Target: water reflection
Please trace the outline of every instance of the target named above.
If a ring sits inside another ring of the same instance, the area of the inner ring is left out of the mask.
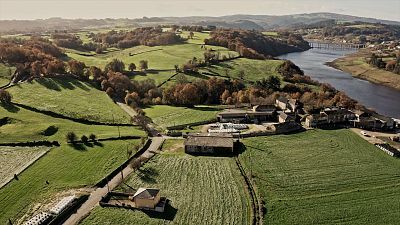
[[[314,79],[324,83],[329,83],[337,89],[344,92],[351,97],[367,107],[375,110],[379,113],[396,118],[400,118],[400,91],[380,85],[374,84],[364,80],[354,78],[349,74],[335,69],[325,65],[325,63],[353,52],[348,50],[336,50],[316,49],[312,49],[308,51],[297,53],[291,53],[281,56],[282,59],[288,59],[292,61],[302,69],[308,75]]]

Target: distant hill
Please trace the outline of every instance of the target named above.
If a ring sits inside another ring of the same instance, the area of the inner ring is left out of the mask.
[[[355,21],[371,23],[379,23],[395,25],[400,25],[399,21],[380,20],[380,19],[360,17],[355,16],[331,13],[312,13],[308,14],[299,14],[278,16],[262,15],[232,15],[217,17],[166,17],[165,20],[178,24],[207,24],[211,25],[217,23],[224,23],[229,25],[237,23],[239,21],[245,21],[252,22],[252,26],[256,24],[264,29],[285,28],[292,27],[298,25],[306,25],[328,20],[344,21],[349,22],[355,22]],[[246,24],[241,24],[241,28],[248,29],[254,29],[250,26],[245,28]]]
[[[261,30],[283,28],[290,28],[296,26],[302,26],[317,23],[323,21],[329,20],[353,22],[356,21],[371,23],[379,23],[395,25],[400,25],[400,21],[393,21],[339,14],[331,13],[312,13],[308,14],[301,14],[277,16],[263,15],[232,15],[217,17],[202,16],[184,17],[146,17],[138,19],[68,19],[56,18],[33,20],[0,20],[0,33],[10,33],[27,32],[69,29],[84,29],[96,27],[141,26],[148,26],[172,24],[183,25],[212,25],[225,28],[236,28],[252,30]]]

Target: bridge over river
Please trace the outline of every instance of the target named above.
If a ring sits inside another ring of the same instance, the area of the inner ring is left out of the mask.
[[[305,40],[308,41],[311,48],[324,49],[344,50],[348,50],[364,48],[367,46],[365,44],[361,44],[345,43],[338,43],[326,42],[314,40]]]

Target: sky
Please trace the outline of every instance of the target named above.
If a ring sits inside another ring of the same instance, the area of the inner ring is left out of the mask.
[[[52,17],[73,18],[140,18],[144,16],[151,17],[178,16],[217,16],[237,14],[280,15],[319,12],[329,12],[391,20],[400,21],[400,0],[107,0],[4,0],[0,0],[0,19],[43,19]]]

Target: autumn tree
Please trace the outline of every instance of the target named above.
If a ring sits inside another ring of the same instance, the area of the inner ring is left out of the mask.
[[[130,63],[128,67],[131,72],[134,72],[132,71],[136,70],[136,65],[134,63]]]
[[[143,71],[147,70],[148,68],[148,61],[146,60],[140,60],[139,65],[140,69]]]
[[[3,104],[8,105],[6,104],[11,104],[12,99],[12,95],[6,90],[2,89],[0,89],[0,102]]]
[[[71,143],[72,143],[76,142],[77,139],[77,135],[73,132],[68,132],[66,136],[67,141]]]
[[[106,72],[110,71],[117,72],[123,72],[125,69],[125,65],[121,60],[114,58],[116,59],[114,59],[105,66],[105,70]]]
[[[190,31],[189,36],[190,39],[193,39],[194,35],[194,32],[192,31]]]
[[[80,76],[83,76],[85,67],[87,66],[82,62],[74,60],[70,60],[69,62],[68,60],[68,65],[70,73]]]

